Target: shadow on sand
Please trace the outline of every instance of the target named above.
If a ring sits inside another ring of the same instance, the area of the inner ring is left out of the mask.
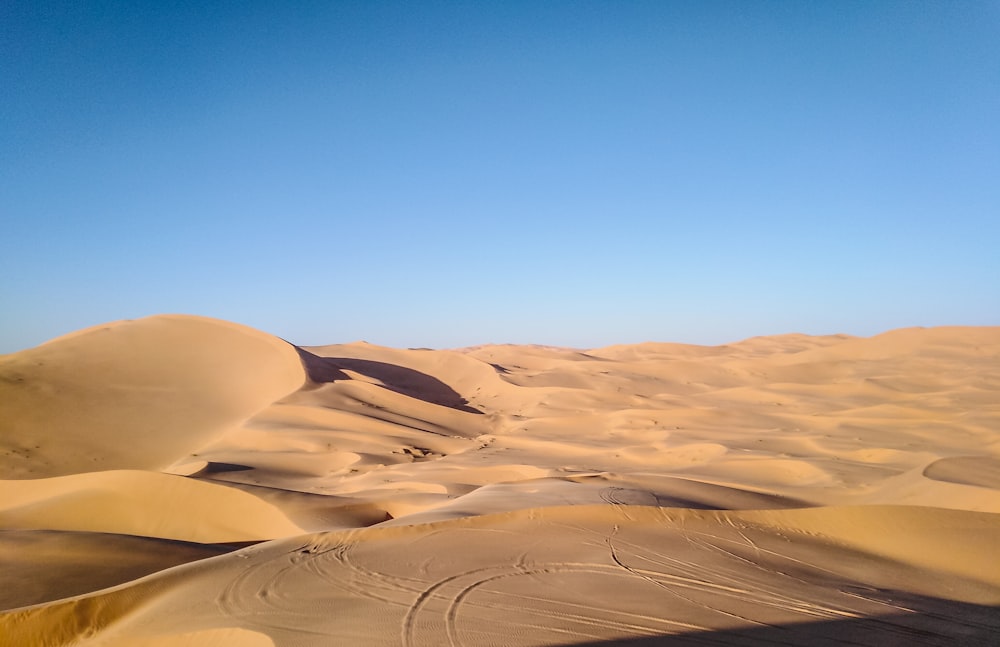
[[[483,414],[478,410],[467,405],[468,401],[452,388],[437,378],[410,368],[378,361],[353,358],[339,358],[318,356],[296,347],[310,380],[315,383],[328,383],[352,378],[343,371],[348,370],[378,381],[382,387],[397,393],[435,404],[470,413]]]
[[[573,643],[573,647],[669,647],[714,646],[763,647],[772,645],[814,647],[854,646],[871,647],[901,646],[906,647],[940,646],[997,647],[1000,643],[1000,608],[931,598],[908,594],[897,602],[914,612],[861,618],[700,632],[677,635],[648,637],[583,643]]]

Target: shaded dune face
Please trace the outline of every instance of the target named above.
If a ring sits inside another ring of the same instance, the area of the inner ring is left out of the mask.
[[[350,375],[343,371],[348,370],[372,380],[387,389],[397,393],[461,411],[478,414],[483,412],[468,406],[468,401],[451,387],[439,379],[416,370],[387,362],[367,359],[347,357],[322,357],[311,353],[301,348],[297,348],[308,376],[311,381],[317,384],[329,383],[350,379]]]
[[[18,549],[0,575],[8,611],[0,614],[0,644],[111,646],[142,645],[542,645],[833,644],[992,645],[1000,631],[1000,571],[994,558],[1000,537],[1000,328],[905,329],[873,337],[779,335],[714,347],[654,343],[586,350],[490,345],[456,350],[394,349],[360,343],[298,348],[257,331],[218,321],[171,315],[95,328],[1,359],[0,545]],[[106,572],[92,568],[118,546],[132,557]],[[37,584],[18,592],[17,578],[34,569]],[[59,569],[72,577],[61,588]]]
[[[127,534],[41,530],[8,530],[0,532],[0,568],[4,584],[0,589],[0,608],[7,609],[33,605],[82,594],[132,581],[144,576],[178,565],[227,553],[238,548],[233,546],[150,538]]]

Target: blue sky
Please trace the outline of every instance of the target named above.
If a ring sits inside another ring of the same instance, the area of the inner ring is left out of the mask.
[[[239,321],[304,345],[364,340],[385,345],[449,347],[491,342],[535,343],[587,347],[652,340],[713,344],[784,332],[872,334],[904,325],[1000,325],[1000,5],[996,2],[297,2],[12,2],[0,6],[0,352],[12,352],[85,326],[165,312],[185,312]]]

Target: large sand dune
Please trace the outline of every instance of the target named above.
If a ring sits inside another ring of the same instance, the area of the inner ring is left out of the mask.
[[[0,604],[0,644],[108,646],[517,645],[997,645],[1000,620],[1000,328],[904,329],[873,337],[779,335],[714,347],[653,343],[586,350],[492,345],[446,351],[390,349],[363,343],[301,348],[242,326],[195,317],[167,316],[100,326],[0,359]]]

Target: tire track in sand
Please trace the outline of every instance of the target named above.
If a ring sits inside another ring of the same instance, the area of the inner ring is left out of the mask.
[[[528,565],[524,554],[516,563],[492,566],[468,570],[440,579],[423,590],[407,611],[401,626],[401,646],[416,647],[418,617],[430,610],[430,606],[436,602],[441,604],[440,616],[443,620],[445,633],[450,647],[462,647],[457,625],[461,609],[468,604],[485,609],[507,611],[521,615],[526,614],[543,615],[546,619],[559,618],[580,626],[580,631],[561,631],[586,639],[597,639],[607,634],[590,634],[581,630],[588,628],[611,630],[622,635],[658,635],[666,629],[693,631],[708,629],[702,626],[624,610],[614,610],[562,600],[494,590],[488,592],[492,598],[507,598],[510,602],[471,603],[468,598],[481,587],[504,579],[574,573],[582,573],[613,577],[638,577],[615,566],[597,563],[551,562]],[[440,644],[439,640],[433,637],[424,643],[432,646]],[[599,616],[609,613],[615,617],[606,619]],[[526,626],[533,626],[528,623],[518,622]]]

